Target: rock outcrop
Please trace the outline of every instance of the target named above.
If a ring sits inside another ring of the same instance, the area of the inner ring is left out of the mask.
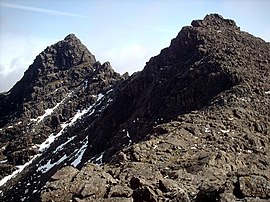
[[[143,71],[136,73],[125,79],[108,70],[103,75],[111,75],[104,78],[105,83],[111,80],[104,88],[95,91],[96,98],[90,105],[90,109],[77,121],[64,131],[59,128],[61,135],[18,176],[5,185],[2,199],[6,201],[75,201],[79,202],[94,201],[193,201],[197,202],[220,201],[224,202],[243,201],[270,201],[270,195],[270,117],[270,79],[269,72],[270,44],[245,32],[242,32],[233,20],[228,20],[217,14],[211,14],[200,20],[192,21],[191,26],[183,27],[169,47],[162,50],[160,54],[150,59]],[[50,129],[67,122],[52,115]],[[73,94],[81,92],[83,85],[79,84]],[[88,80],[95,90],[94,80]],[[88,97],[82,93],[77,99]],[[83,100],[87,108],[88,100]],[[7,166],[3,170],[12,168]],[[95,66],[95,62],[89,66]],[[10,128],[6,125],[5,130]]]

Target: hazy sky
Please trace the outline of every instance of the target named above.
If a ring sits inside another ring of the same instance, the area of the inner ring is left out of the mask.
[[[233,19],[241,29],[270,42],[270,1],[264,0],[154,0],[75,0],[0,0],[0,92],[8,90],[22,77],[23,73],[33,61],[38,54],[48,46],[55,43],[63,38],[70,33],[75,33],[88,48],[93,55],[102,63],[108,61],[117,72],[122,73],[142,70],[146,62],[153,56],[159,54],[161,49],[169,46],[171,39],[175,37],[182,27],[190,24],[193,19],[202,19],[206,14],[213,13],[219,13],[225,18]]]

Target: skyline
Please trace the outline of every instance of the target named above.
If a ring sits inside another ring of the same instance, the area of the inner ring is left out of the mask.
[[[189,26],[192,20],[204,18],[206,14],[213,13],[219,13],[225,18],[233,19],[242,30],[270,42],[270,15],[268,11],[270,4],[267,0],[258,1],[252,0],[224,1],[200,0],[191,2],[189,1],[176,1],[172,0],[168,1],[126,1],[122,0],[110,1],[91,1],[81,0],[76,2],[68,0],[47,1],[37,0],[23,0],[25,1],[14,0],[8,1],[4,0],[0,0],[0,92],[9,90],[23,75],[23,73],[33,62],[36,56],[47,47],[61,40],[70,33],[74,33],[98,60],[102,63],[109,61],[116,72],[122,73],[128,72],[131,74],[136,71],[142,70],[148,60],[170,45],[170,41],[176,36],[183,26]]]

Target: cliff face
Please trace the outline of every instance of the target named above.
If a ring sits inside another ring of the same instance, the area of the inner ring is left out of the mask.
[[[191,26],[183,27],[169,47],[162,50],[160,54],[150,59],[143,70],[127,78],[121,77],[112,70],[107,62],[103,66],[94,60],[94,56],[82,45],[75,51],[73,46],[66,46],[64,53],[58,54],[58,45],[71,41],[75,44],[80,41],[71,34],[63,41],[51,47],[57,50],[54,54],[52,66],[56,67],[56,79],[47,83],[50,67],[48,63],[42,75],[32,86],[22,87],[24,82],[28,83],[30,75],[35,74],[40,55],[22,78],[11,90],[9,95],[1,95],[1,113],[3,128],[0,132],[5,136],[3,158],[7,157],[8,169],[17,153],[23,151],[24,139],[18,143],[16,134],[9,132],[18,127],[23,131],[29,122],[30,129],[36,131],[22,137],[31,137],[32,146],[26,145],[25,149],[37,147],[38,151],[30,154],[28,159],[17,164],[23,164],[32,158],[31,163],[18,175],[3,186],[3,200],[8,201],[30,200],[45,201],[221,201],[266,201],[270,200],[269,145],[270,78],[269,73],[270,44],[245,32],[241,31],[232,20],[228,20],[216,14],[211,14],[200,20],[192,21]],[[42,101],[46,103],[34,110],[25,110],[12,116],[14,120],[8,117],[20,108],[20,104],[9,105],[10,99],[15,99],[24,106],[40,106]],[[57,92],[61,89],[61,96],[50,95],[52,100],[57,99],[52,106],[45,98],[48,92]],[[35,138],[44,131],[48,131],[43,139],[36,143]],[[61,82],[49,90],[44,90],[54,80]],[[16,145],[21,145],[14,148],[8,137],[16,139]],[[26,122],[19,127],[13,124],[22,119]],[[38,88],[37,82],[42,82],[42,88]],[[53,142],[49,138],[56,137]]]

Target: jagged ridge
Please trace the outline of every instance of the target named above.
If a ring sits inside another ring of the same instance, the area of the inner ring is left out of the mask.
[[[116,84],[97,105],[95,111],[84,117],[71,128],[39,159],[19,181],[20,182],[6,193],[5,200],[13,193],[18,193],[9,201],[14,201],[24,197],[28,200],[37,200],[48,201],[52,199],[56,201],[160,201],[164,200],[193,201],[234,201],[238,199],[252,201],[257,197],[259,201],[268,201],[270,193],[269,188],[269,120],[269,60],[270,44],[241,31],[232,20],[227,20],[216,14],[206,16],[203,20],[192,21],[192,26],[184,27],[168,48],[162,50],[159,55],[150,59],[143,71],[133,75],[128,79]],[[74,163],[73,149],[74,145],[82,150],[80,162],[76,166],[81,170],[71,167],[59,168]],[[43,174],[38,168],[49,162],[55,165]],[[63,151],[59,153],[57,149],[61,144],[65,144]],[[49,180],[52,175],[52,179],[42,190],[41,187]],[[103,163],[100,167],[88,162]],[[67,139],[76,133],[78,135],[72,140]],[[69,158],[62,159],[64,152]],[[85,143],[84,139],[87,139],[87,147],[81,142]],[[28,183],[37,185],[29,187]]]

